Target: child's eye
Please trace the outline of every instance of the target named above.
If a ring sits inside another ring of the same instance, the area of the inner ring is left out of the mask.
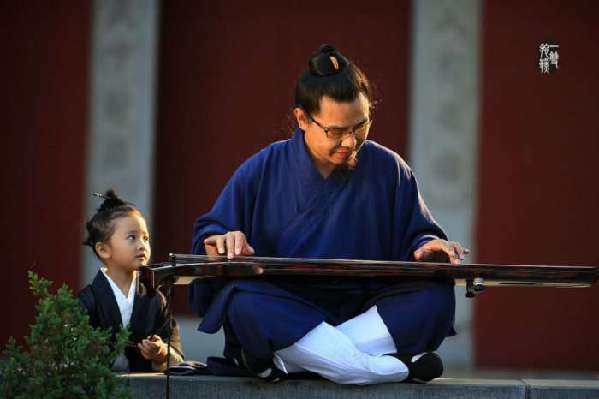
[[[149,242],[150,240],[149,236],[144,236],[143,239],[145,242]]]
[[[137,237],[133,234],[129,234],[127,237],[127,240],[135,240],[136,238]]]

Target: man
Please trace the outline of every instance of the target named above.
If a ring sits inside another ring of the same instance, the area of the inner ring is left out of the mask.
[[[396,153],[366,138],[373,120],[370,83],[358,68],[332,47],[324,45],[315,52],[296,86],[294,115],[298,126],[291,139],[272,144],[250,158],[237,170],[210,211],[194,222],[193,253],[225,254],[229,257],[252,255],[282,257],[414,260],[421,261],[441,257],[457,265],[466,252],[459,244],[446,241],[446,236],[431,216],[419,194],[416,181],[409,167]],[[264,379],[276,379],[285,373],[311,371],[338,383],[359,384],[413,380],[427,381],[442,374],[441,358],[432,353],[453,330],[455,300],[452,282],[391,281],[378,279],[332,280],[319,278],[274,280],[197,283],[191,290],[192,307],[204,318],[199,329],[212,334],[224,326],[226,340],[225,355]]]

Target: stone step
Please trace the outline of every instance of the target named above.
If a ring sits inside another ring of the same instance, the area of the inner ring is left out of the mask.
[[[562,398],[585,399],[599,399],[599,380],[553,380],[531,379],[489,379],[467,378],[439,378],[428,384],[385,384],[366,386],[351,386],[339,385],[323,380],[288,380],[273,384],[263,382],[257,379],[247,378],[203,376],[170,377],[170,398],[175,399],[200,398],[221,399],[249,399],[260,398],[309,399],[395,399],[420,398],[467,399],[472,398],[513,399]],[[165,398],[166,377],[158,373],[132,373],[121,375],[128,380],[132,398],[156,399]]]

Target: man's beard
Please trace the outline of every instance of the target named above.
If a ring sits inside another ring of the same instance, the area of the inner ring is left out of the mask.
[[[343,164],[338,165],[336,169],[343,171],[352,171],[357,167],[359,151],[360,151],[363,145],[365,140],[357,140],[355,149],[347,158]],[[331,151],[333,152],[340,146],[337,146]]]

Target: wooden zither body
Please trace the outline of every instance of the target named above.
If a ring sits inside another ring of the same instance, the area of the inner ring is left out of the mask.
[[[477,264],[466,264],[456,265],[440,262],[416,262],[338,259],[271,258],[265,257],[239,257],[229,260],[223,256],[171,254],[170,261],[140,268],[140,278],[150,290],[166,285],[189,284],[197,279],[216,278],[234,279],[247,278],[265,279],[298,276],[306,277],[363,278],[379,278],[420,280],[453,279],[459,285],[465,286],[467,290],[466,295],[470,297],[482,291],[488,286],[525,286],[571,288],[591,287],[599,278],[599,268],[595,266],[519,265]]]

